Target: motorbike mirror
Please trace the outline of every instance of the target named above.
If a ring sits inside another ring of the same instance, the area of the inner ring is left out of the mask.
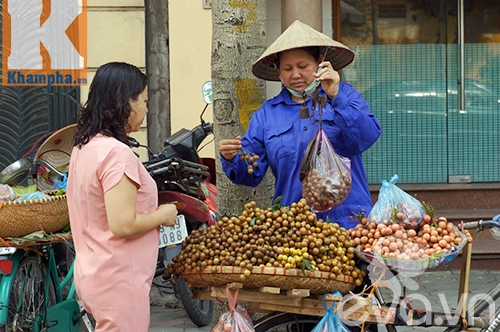
[[[141,146],[139,142],[134,138],[132,137],[128,137],[128,141],[130,146],[136,148],[140,147]]]
[[[203,84],[202,89],[203,97],[205,101],[207,104],[211,104],[212,102],[212,82],[210,81],[208,81]]]
[[[142,147],[147,149],[148,153],[150,158],[152,158],[156,155],[154,153],[148,146],[140,144],[135,138],[129,136],[128,138],[128,142],[131,148],[137,148]],[[134,152],[137,156],[139,156],[138,154]]]

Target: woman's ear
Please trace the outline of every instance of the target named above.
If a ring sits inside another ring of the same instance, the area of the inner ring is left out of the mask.
[[[284,82],[281,75],[279,75],[280,83],[281,81],[282,86],[285,86]]]

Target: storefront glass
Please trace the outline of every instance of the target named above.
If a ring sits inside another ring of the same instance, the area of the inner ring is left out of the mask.
[[[342,78],[361,92],[381,122],[383,133],[380,139],[364,156],[369,182],[375,184],[398,173],[401,183],[492,182],[500,182],[500,23],[500,2],[489,0],[344,0],[342,8],[342,41],[356,53],[356,60],[342,71]]]

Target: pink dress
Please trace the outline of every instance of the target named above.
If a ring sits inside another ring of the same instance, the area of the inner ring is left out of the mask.
[[[71,155],[67,187],[67,193],[70,221],[76,253],[74,278],[77,292],[89,312],[93,314],[97,322],[96,331],[116,332],[144,332],[148,330],[150,319],[150,301],[149,297],[152,280],[154,276],[158,254],[159,228],[139,237],[130,239],[119,239],[109,229],[104,202],[104,193],[115,186],[122,178],[124,174],[136,184],[138,188],[136,209],[138,214],[154,212],[158,205],[157,186],[142,164],[129,147],[115,139],[98,134],[80,149],[74,148]]]

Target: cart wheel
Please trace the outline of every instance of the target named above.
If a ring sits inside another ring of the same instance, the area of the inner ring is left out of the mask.
[[[291,313],[281,312],[273,312],[262,317],[257,320],[254,324],[255,332],[281,331],[282,330],[297,332],[309,332],[313,330],[315,326],[319,323],[321,317],[295,314]]]
[[[193,295],[188,285],[181,276],[175,282],[175,286],[180,298],[184,308],[187,314],[191,321],[199,327],[206,326],[212,321],[214,310],[214,305],[213,301],[209,300],[199,300],[193,299]]]

